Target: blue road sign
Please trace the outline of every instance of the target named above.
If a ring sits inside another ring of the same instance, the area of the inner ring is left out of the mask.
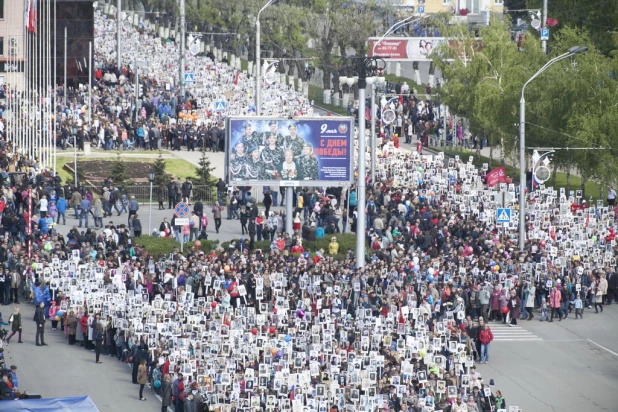
[[[511,219],[511,209],[509,208],[498,208],[496,212],[496,222],[499,223],[510,223]]]
[[[419,6],[417,10],[419,12],[417,13],[423,14],[424,12],[424,6]]]
[[[541,40],[548,40],[549,38],[549,28],[542,28],[540,32],[540,36]]]
[[[175,209],[175,215],[180,218],[183,218],[189,215],[189,207],[186,203],[182,202],[180,202],[176,204]]]
[[[226,110],[226,102],[224,101],[216,101],[215,104],[215,111],[218,112],[222,112]]]
[[[184,82],[187,83],[194,82],[194,74],[192,73],[185,73],[184,76]]]

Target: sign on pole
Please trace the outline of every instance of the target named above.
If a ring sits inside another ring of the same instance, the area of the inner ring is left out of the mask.
[[[224,101],[216,101],[215,104],[215,111],[218,112],[222,112],[226,110],[226,102]]]
[[[189,83],[194,82],[194,74],[192,73],[185,73],[184,76],[184,81],[185,83]]]
[[[178,226],[184,226],[189,224],[190,219],[188,218],[176,218],[175,221],[175,225]]]
[[[424,11],[424,6],[419,6],[417,9],[417,10],[419,14],[423,14],[425,10]]]
[[[542,28],[540,31],[540,36],[541,40],[543,40],[547,41],[549,38],[549,28]]]
[[[509,208],[497,208],[496,213],[496,222],[499,223],[510,223],[511,219],[511,209]]]
[[[175,208],[175,212],[176,217],[181,218],[183,218],[189,215],[189,207],[186,203],[182,202],[180,202],[176,204]]]

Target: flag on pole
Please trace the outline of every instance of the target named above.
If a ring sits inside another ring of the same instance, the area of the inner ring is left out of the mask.
[[[29,18],[28,31],[36,34],[37,18],[37,0],[30,0],[29,14]]]
[[[29,17],[31,5],[31,0],[26,0],[25,4],[24,21],[24,27],[28,28],[29,31],[30,17]]]

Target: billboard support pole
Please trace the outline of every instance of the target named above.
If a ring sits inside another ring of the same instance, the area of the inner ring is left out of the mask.
[[[375,185],[375,177],[376,155],[376,146],[375,123],[376,119],[375,102],[375,96],[376,88],[374,84],[371,84],[371,101],[370,105],[371,109],[371,130],[370,134],[371,142],[371,179],[372,185]]]
[[[366,217],[365,213],[366,201],[366,155],[365,118],[365,100],[366,78],[359,76],[358,94],[359,98],[358,135],[358,168],[357,191],[358,198],[357,203],[358,207],[356,253],[356,269],[364,267],[365,262],[366,226]]]
[[[289,186],[286,189],[286,215],[285,228],[287,233],[293,238],[293,188]]]
[[[121,39],[122,27],[122,0],[117,0],[116,32],[117,38],[117,69],[122,71],[122,43]]]

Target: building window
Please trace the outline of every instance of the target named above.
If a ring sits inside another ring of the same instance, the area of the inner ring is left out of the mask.
[[[4,37],[0,37],[0,56],[4,56]]]
[[[0,0],[0,19],[4,19],[4,2],[5,4],[4,0]]]
[[[503,1],[505,0],[494,0],[494,4],[499,5],[503,5]]]
[[[470,14],[479,14],[480,10],[480,0],[466,0],[466,7],[468,10]]]

